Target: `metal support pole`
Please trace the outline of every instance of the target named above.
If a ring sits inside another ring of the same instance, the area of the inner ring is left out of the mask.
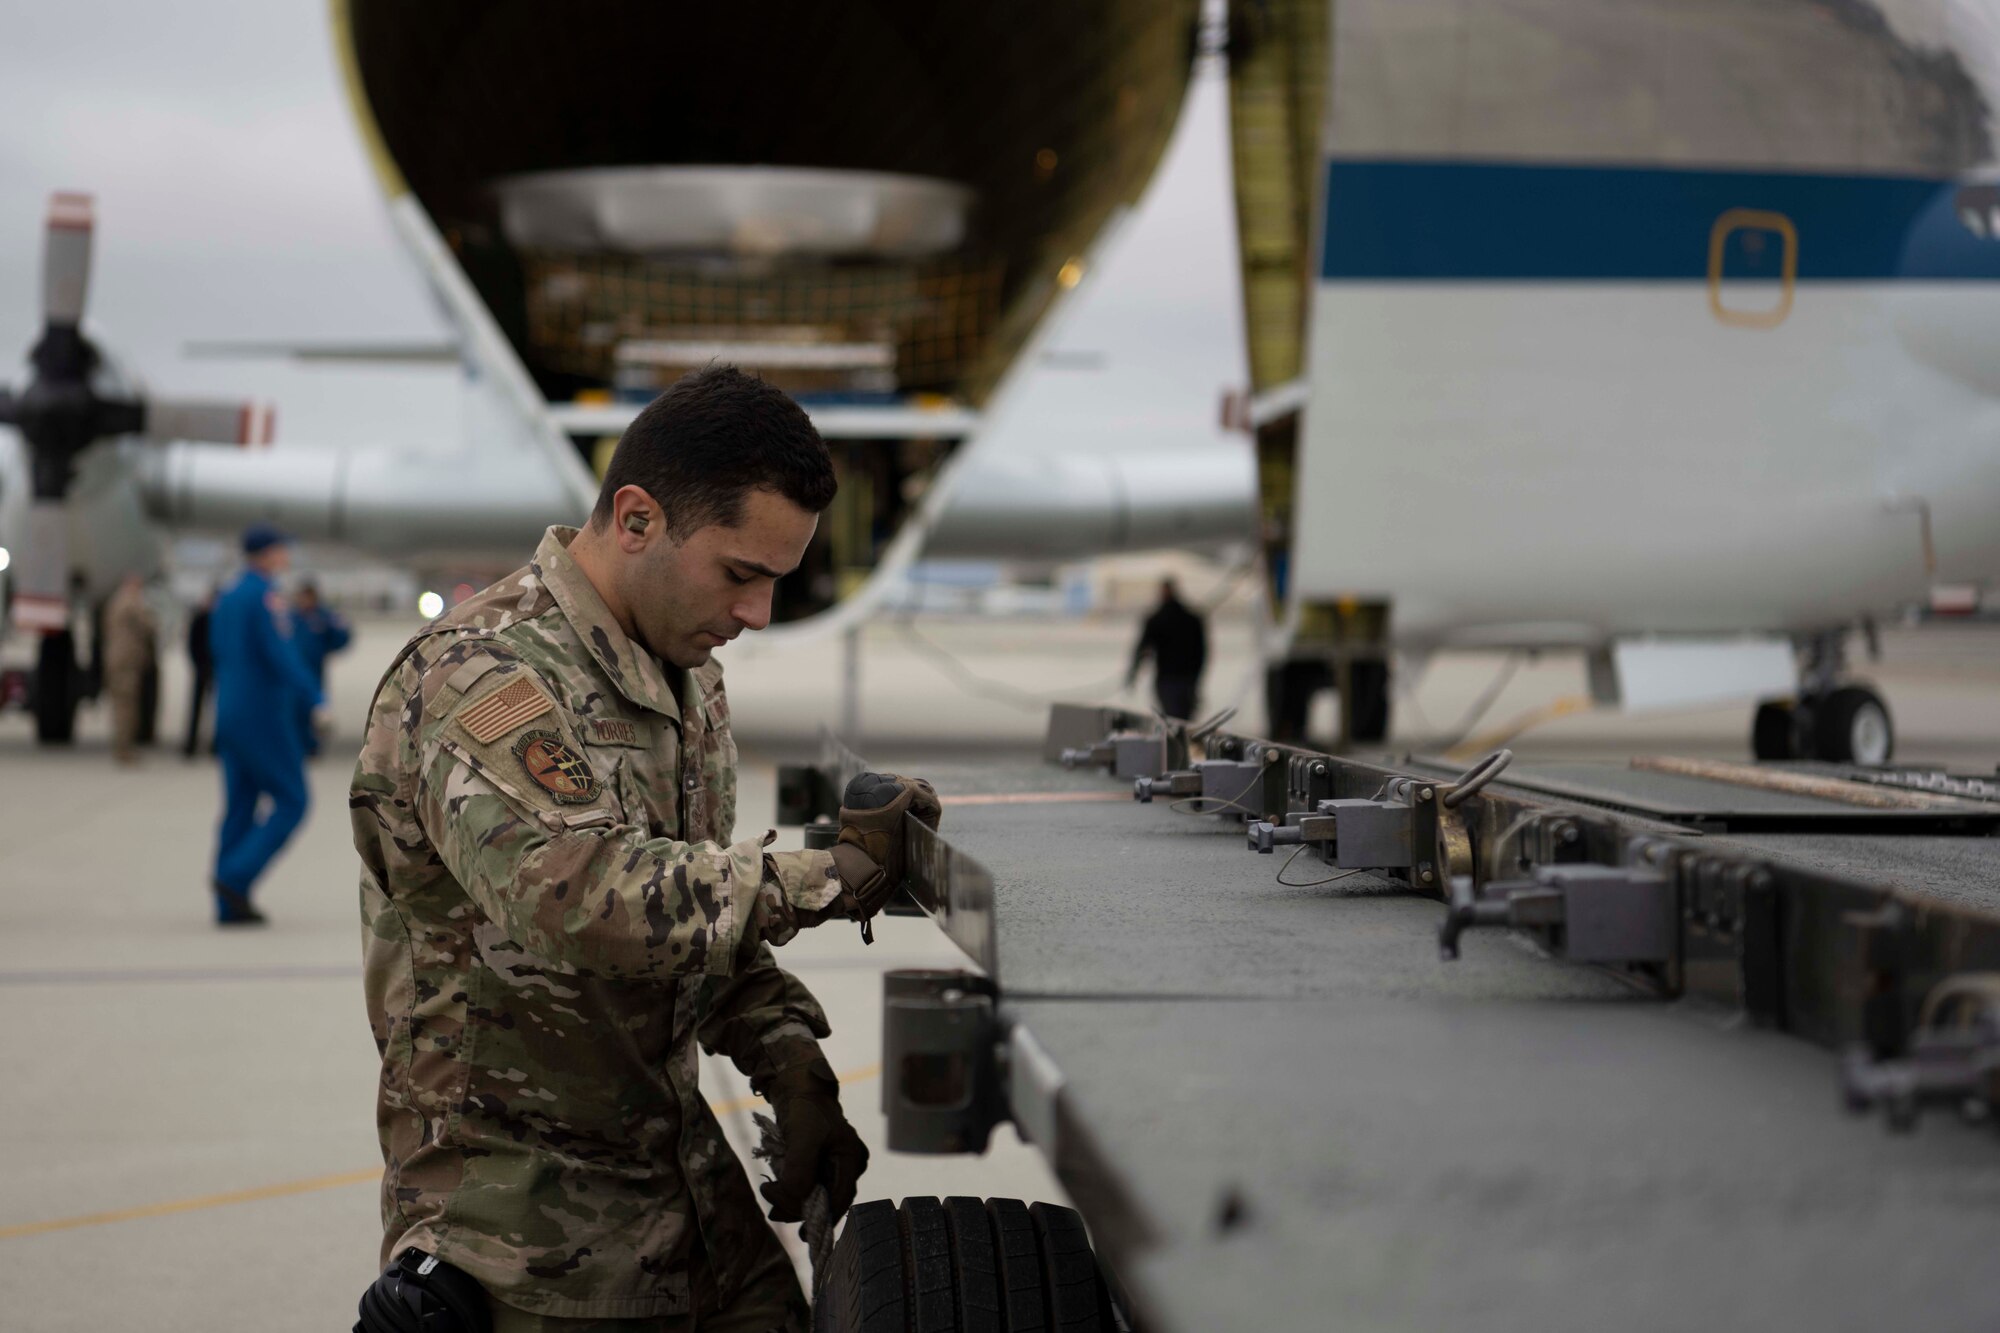
[[[846,629],[843,634],[840,722],[840,735],[851,744],[860,740],[861,717],[860,710],[860,683],[861,627],[857,624]]]

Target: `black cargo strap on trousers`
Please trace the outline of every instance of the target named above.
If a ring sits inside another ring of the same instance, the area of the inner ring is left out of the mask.
[[[362,1294],[354,1333],[491,1333],[491,1320],[487,1297],[482,1287],[465,1272],[414,1247],[405,1249]]]

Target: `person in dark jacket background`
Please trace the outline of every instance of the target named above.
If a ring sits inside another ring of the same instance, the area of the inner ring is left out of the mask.
[[[212,589],[190,616],[187,633],[187,649],[191,665],[191,679],[187,729],[183,752],[186,757],[194,758],[200,745],[202,716],[214,686],[214,661],[210,643],[210,626],[217,595]]]
[[[1161,711],[1171,718],[1192,719],[1198,704],[1200,678],[1205,667],[1207,644],[1203,618],[1180,601],[1176,583],[1170,578],[1162,581],[1160,603],[1146,620],[1127,674],[1127,688],[1135,684],[1142,665],[1149,656],[1153,661],[1155,694]]]
[[[301,659],[319,687],[323,698],[326,693],[326,661],[331,654],[346,649],[351,639],[351,629],[340,615],[322,602],[316,585],[309,581],[302,581],[293,599],[293,643]],[[310,707],[301,715],[301,730],[304,735],[307,755],[316,755],[320,748],[320,739],[310,720]]]

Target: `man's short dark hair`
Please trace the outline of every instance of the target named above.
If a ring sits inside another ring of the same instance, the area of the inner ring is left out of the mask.
[[[606,472],[590,523],[599,529],[611,519],[615,493],[627,484],[643,488],[660,506],[668,535],[678,542],[711,523],[733,526],[741,522],[748,490],[772,490],[808,512],[820,513],[832,502],[837,485],[829,451],[804,410],[781,390],[733,366],[713,365],[685,376],[645,407],[624,431]]]

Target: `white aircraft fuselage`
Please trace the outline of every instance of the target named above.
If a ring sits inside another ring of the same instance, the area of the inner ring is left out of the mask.
[[[1724,5],[1698,0],[1346,0],[1332,7],[1304,413],[1288,591],[1297,599],[1386,602],[1399,646],[1600,644],[1623,635],[1818,631],[1925,599],[1935,584],[1989,584],[2000,576],[2000,197],[1993,110],[2000,91],[2000,5],[1987,0],[1769,0]]]

